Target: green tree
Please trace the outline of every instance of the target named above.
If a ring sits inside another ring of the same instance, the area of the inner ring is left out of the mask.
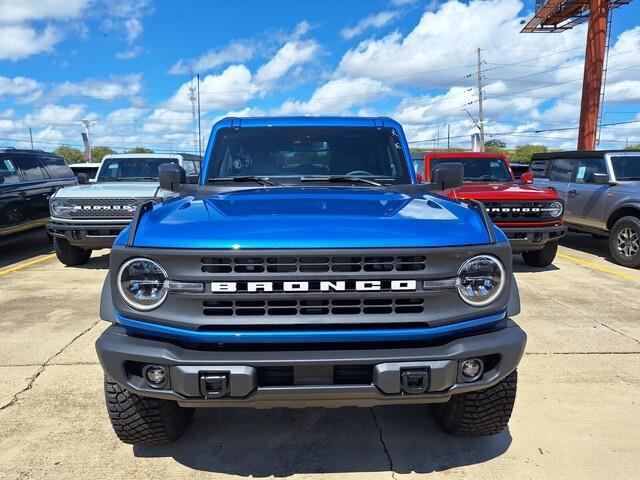
[[[104,156],[106,155],[115,153],[114,150],[108,147],[104,146],[96,146],[92,148],[92,161],[95,162],[101,162]]]
[[[638,151],[640,151],[640,144],[630,144],[625,147],[625,150]]]
[[[504,141],[497,139],[492,139],[485,142],[485,148],[488,147],[504,149],[506,148],[506,144]]]
[[[68,164],[83,162],[84,158],[82,151],[80,149],[71,147],[70,146],[62,145],[56,149],[53,153],[64,158]]]
[[[129,150],[127,153],[137,153],[141,154],[146,153],[154,153],[154,151],[150,149],[143,147],[137,146],[139,147],[135,147]]]
[[[535,153],[542,153],[550,151],[545,145],[529,145],[517,146],[513,152],[509,154],[509,159],[511,162],[524,163],[530,163],[532,155]]]

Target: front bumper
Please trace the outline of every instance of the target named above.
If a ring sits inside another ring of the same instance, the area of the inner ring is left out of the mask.
[[[252,407],[259,408],[320,406],[324,407],[363,406],[408,403],[431,403],[446,402],[452,395],[486,388],[495,384],[515,370],[524,352],[527,334],[508,318],[505,328],[455,339],[435,345],[403,348],[348,348],[348,344],[341,349],[263,349],[213,350],[191,349],[161,340],[131,336],[119,325],[111,325],[97,341],[96,348],[104,371],[122,386],[139,395],[172,400],[186,407]],[[482,358],[486,366],[482,378],[472,383],[465,382],[459,372],[460,361],[473,357]],[[142,377],[142,369],[151,363],[168,367],[169,377],[167,384],[159,389],[151,387]],[[211,378],[215,379],[213,388],[207,383]],[[415,388],[416,378],[423,383]]]
[[[520,253],[524,251],[530,251],[542,249],[549,241],[556,241],[563,237],[566,233],[567,229],[566,225],[560,225],[541,227],[503,227],[498,224],[497,225],[506,235],[511,245],[513,253]]]
[[[82,248],[91,249],[95,249],[110,248],[118,235],[123,229],[127,227],[130,221],[102,223],[76,223],[58,222],[53,220],[47,224],[47,232],[53,237],[66,239],[71,245]]]

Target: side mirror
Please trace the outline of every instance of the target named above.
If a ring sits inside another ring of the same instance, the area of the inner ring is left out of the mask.
[[[523,184],[533,184],[534,182],[534,174],[531,172],[524,172],[520,177],[520,182]]]
[[[172,163],[166,163],[159,166],[159,182],[162,189],[170,191],[177,192],[181,184],[185,184],[187,180],[185,170],[179,165]]]
[[[2,175],[0,175],[0,184],[6,183],[5,182],[5,177]]]
[[[609,183],[609,179],[608,174],[604,173],[592,173],[588,179],[589,183],[599,184],[600,185],[607,184]]]
[[[432,183],[437,185],[437,189],[441,190],[454,189],[461,187],[463,184],[463,180],[464,168],[462,163],[456,162],[447,162],[445,163],[440,163],[433,169],[431,178]]]
[[[424,179],[422,175],[422,174],[416,172],[416,178],[418,183],[424,183]]]
[[[89,183],[89,176],[85,173],[79,173],[77,177],[78,183],[81,185],[85,185]]]

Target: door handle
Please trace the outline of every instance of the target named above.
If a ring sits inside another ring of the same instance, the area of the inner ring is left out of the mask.
[[[578,191],[576,189],[572,189],[568,191],[569,196],[576,196],[578,195]]]

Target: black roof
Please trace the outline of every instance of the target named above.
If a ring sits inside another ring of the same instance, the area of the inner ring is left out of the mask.
[[[33,153],[44,154],[48,154],[50,153],[39,149],[22,149],[11,147],[0,147],[0,153]]]
[[[534,153],[532,156],[532,160],[549,160],[559,158],[575,159],[588,158],[604,158],[604,155],[608,153],[629,153],[629,150],[598,150],[596,151],[564,151],[540,153]]]

